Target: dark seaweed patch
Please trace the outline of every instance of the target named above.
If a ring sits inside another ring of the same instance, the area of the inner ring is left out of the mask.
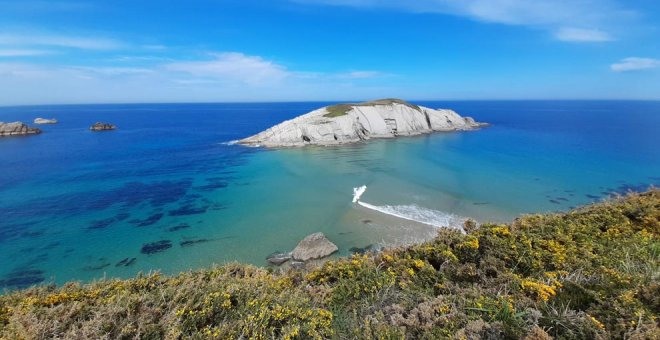
[[[187,224],[181,224],[165,229],[169,232],[173,232],[181,230],[190,228],[191,226]]]
[[[117,263],[115,266],[116,267],[127,267],[133,265],[136,261],[137,260],[134,256],[133,258],[125,258]]]
[[[5,220],[19,220],[26,219],[36,216],[70,216],[94,210],[102,210],[114,205],[125,207],[134,207],[146,202],[155,207],[176,202],[185,196],[192,183],[191,179],[176,181],[167,181],[147,183],[137,182],[129,182],[120,187],[110,190],[94,190],[83,192],[76,192],[53,196],[47,196],[22,203],[15,206],[0,206],[0,215]]]
[[[116,222],[122,221],[130,217],[130,214],[126,213],[120,213],[116,215],[116,216],[100,220],[92,221],[88,227],[87,229],[90,230],[99,229],[103,229],[115,223]]]
[[[488,202],[473,202],[473,205],[487,205],[490,203]]]
[[[562,203],[556,200],[552,199],[548,201],[554,204],[560,204]]]
[[[133,220],[132,224],[133,223],[135,224],[139,227],[144,227],[152,225],[158,222],[165,215],[162,213],[157,213],[150,216],[144,220]]]
[[[206,239],[195,239],[193,240],[189,240],[181,241],[180,244],[181,247],[186,247],[191,246],[202,243],[210,242],[212,240]]]
[[[10,273],[0,280],[0,287],[13,288],[25,288],[35,284],[41,283],[45,280],[43,271],[36,269],[27,268],[20,270],[16,270]]]
[[[170,215],[168,216],[181,216],[186,215],[201,214],[206,212],[208,208],[208,206],[202,207],[196,207],[192,205],[188,204],[189,205],[184,205],[178,208],[179,209],[170,210],[168,214]]]
[[[570,201],[566,198],[562,197],[558,197],[557,199],[556,197],[556,200],[561,201],[566,201],[564,202]]]
[[[215,190],[224,188],[228,186],[228,182],[226,181],[231,177],[214,177],[210,178],[206,178],[205,180],[207,183],[203,185],[193,187],[194,191],[195,190],[206,192],[213,191]]]
[[[0,219],[0,241],[3,241],[21,237],[26,229],[32,226],[37,224],[39,222],[33,221],[35,222],[29,222],[15,223],[5,224],[8,219],[2,218],[4,219]]]
[[[594,195],[588,194],[584,195],[588,198],[593,199],[598,199],[601,197]]]
[[[206,192],[214,191],[215,190],[224,188],[228,186],[228,184],[223,182],[216,182],[214,183],[210,183],[205,185],[199,186],[194,187],[195,190]]]
[[[227,207],[221,204],[219,204],[215,203],[210,206],[210,210],[216,211],[221,210],[223,210],[227,208]]]
[[[141,253],[149,255],[152,254],[164,251],[172,247],[172,244],[170,240],[160,240],[162,241],[158,241],[150,243],[144,244],[141,249]]]
[[[55,248],[59,246],[61,243],[57,241],[53,242],[52,242],[44,246],[42,249],[46,250],[50,250]]]

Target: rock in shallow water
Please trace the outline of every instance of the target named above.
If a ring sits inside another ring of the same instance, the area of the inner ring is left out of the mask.
[[[291,259],[291,253],[275,252],[271,254],[266,258],[268,262],[276,265],[280,265],[286,262]]]
[[[333,243],[327,239],[323,233],[319,232],[306,237],[301,241],[299,242],[295,249],[291,252],[293,260],[305,261],[322,258],[330,255],[337,251],[338,247]]]

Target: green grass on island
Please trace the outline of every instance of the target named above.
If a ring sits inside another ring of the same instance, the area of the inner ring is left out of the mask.
[[[87,284],[70,283],[60,287],[46,285],[8,293],[0,297],[0,339],[49,339],[53,338],[108,339],[233,339],[321,339],[325,338],[346,339],[478,339],[482,338],[533,339],[658,339],[660,306],[660,190],[653,189],[645,193],[630,195],[564,213],[522,216],[510,224],[466,224],[467,234],[443,228],[434,240],[422,244],[330,261],[315,269],[278,272],[248,265],[232,264],[170,276],[151,274],[127,280],[114,279]]]
[[[342,116],[347,114],[353,107],[358,106],[366,106],[385,105],[389,105],[395,103],[402,104],[419,111],[421,110],[419,106],[412,104],[400,99],[394,99],[390,98],[388,99],[382,99],[371,101],[359,103],[349,104],[339,104],[326,107],[327,112],[324,117],[332,118]]]

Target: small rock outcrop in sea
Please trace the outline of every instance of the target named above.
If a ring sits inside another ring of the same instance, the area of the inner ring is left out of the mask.
[[[291,253],[275,252],[271,254],[266,258],[269,263],[276,265],[280,265],[286,262],[292,258]]]
[[[97,122],[91,126],[90,129],[90,130],[95,131],[102,131],[115,130],[116,128],[116,126],[108,123]]]
[[[301,241],[300,241],[291,254],[293,259],[299,261],[306,261],[314,259],[318,259],[329,256],[338,250],[337,246],[326,238],[324,234],[320,232],[317,232],[306,237]]]
[[[32,128],[25,124],[21,122],[16,122],[8,123],[0,122],[0,136],[28,135],[34,134],[38,134],[42,132],[39,128]]]
[[[442,109],[433,109],[416,105],[397,99],[383,99],[374,101],[355,104],[342,104],[324,107],[279,124],[253,136],[238,141],[239,144],[251,146],[280,147],[292,147],[308,145],[332,145],[353,143],[376,138],[391,138],[399,136],[409,136],[429,133],[437,131],[459,131],[476,129],[488,124],[476,122],[472,117],[462,117],[452,110]]]
[[[58,121],[55,119],[36,118],[34,121],[34,124],[56,124]]]

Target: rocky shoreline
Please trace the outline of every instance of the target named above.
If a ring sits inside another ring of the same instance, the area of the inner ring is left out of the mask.
[[[276,125],[260,133],[238,141],[238,144],[250,146],[279,147],[296,147],[308,145],[334,145],[354,143],[376,138],[392,138],[402,136],[410,136],[442,131],[462,131],[478,129],[489,124],[476,122],[472,117],[462,117],[452,110],[444,109],[433,109],[416,105],[397,99],[384,99],[375,101],[353,104],[341,104],[324,107]]]

